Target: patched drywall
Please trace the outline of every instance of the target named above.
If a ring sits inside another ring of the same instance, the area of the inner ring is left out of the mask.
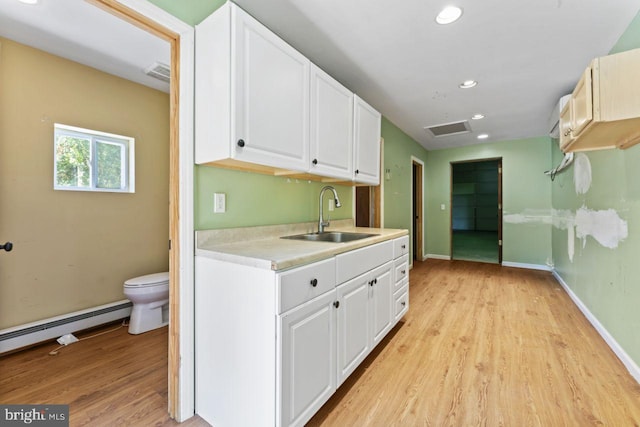
[[[591,186],[592,176],[591,165],[589,159],[587,155],[583,153],[578,153],[574,159],[574,183],[576,194],[586,194]]]
[[[575,238],[581,239],[583,248],[586,247],[589,235],[604,248],[616,249],[620,243],[628,237],[628,226],[627,221],[621,218],[615,209],[594,210],[584,205],[574,212],[567,210],[558,210],[554,209],[544,210],[526,209],[519,213],[505,213],[503,219],[505,223],[520,224],[550,224],[554,227],[561,230],[567,230],[567,250],[569,258],[573,263],[575,251]],[[590,189],[592,182],[592,171],[589,157],[583,153],[578,153],[574,159],[573,170],[573,182],[576,195],[585,195]]]

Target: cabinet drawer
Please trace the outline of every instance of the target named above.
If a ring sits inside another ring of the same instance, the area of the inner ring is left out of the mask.
[[[335,258],[329,259],[277,274],[277,312],[282,313],[300,304],[310,300],[334,288],[336,271],[335,268]]]
[[[402,281],[403,285],[401,289],[394,294],[395,304],[395,315],[394,319],[396,323],[401,318],[402,318],[409,308],[409,292],[408,281]]]
[[[383,242],[355,250],[342,254],[336,255],[336,282],[339,284],[370,270],[393,259],[393,241],[389,241]]]
[[[403,255],[408,254],[409,248],[409,238],[408,236],[404,236],[400,238],[398,238],[393,240],[394,245],[394,249],[393,258],[397,258]]]
[[[394,275],[395,287],[397,291],[402,285],[402,281],[408,278],[409,274],[408,255],[405,255],[400,258],[396,259],[394,263]]]

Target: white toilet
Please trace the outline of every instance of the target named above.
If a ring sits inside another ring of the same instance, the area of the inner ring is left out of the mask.
[[[133,303],[128,332],[131,334],[138,334],[162,327],[168,325],[169,315],[169,272],[163,272],[133,278],[124,282],[124,295]]]

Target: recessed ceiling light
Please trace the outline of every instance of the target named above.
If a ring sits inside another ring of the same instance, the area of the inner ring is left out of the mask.
[[[462,14],[462,8],[455,6],[447,6],[437,15],[435,19],[438,24],[444,25],[449,24],[454,22],[460,18]]]
[[[23,4],[34,5],[38,4],[40,0],[17,0]]]
[[[484,118],[485,116],[483,114],[477,113],[478,114],[474,114],[471,118],[473,120],[479,120]]]
[[[459,84],[459,88],[466,89],[474,87],[478,84],[478,82],[474,80],[467,80]]]
[[[485,133],[483,134],[479,134],[477,137],[477,139],[482,139],[480,140],[486,139],[490,136],[489,135]]]

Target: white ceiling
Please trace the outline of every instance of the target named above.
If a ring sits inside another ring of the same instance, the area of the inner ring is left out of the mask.
[[[428,149],[434,149],[477,144],[478,133],[489,133],[489,142],[547,135],[549,115],[560,96],[570,92],[591,59],[608,53],[640,9],[640,0],[451,0],[404,0],[400,2],[376,0],[235,0],[239,5],[376,108],[391,121]],[[144,75],[141,71],[155,61],[169,63],[169,48],[167,43],[132,26],[81,0],[42,0],[39,6],[26,6],[15,0],[0,0],[0,35],[138,82],[167,91],[167,85]],[[469,119],[475,113],[483,113],[487,118],[471,122],[472,133],[438,138],[430,137],[423,127]],[[459,22],[441,27],[433,21],[437,12],[449,2],[461,6],[465,12]],[[457,85],[468,78],[480,82],[475,88],[463,91]]]
[[[106,72],[165,92],[169,92],[169,84],[146,75],[143,71],[157,61],[167,65],[170,65],[170,47],[169,43],[138,28],[82,0],[41,0],[39,5],[25,5],[16,0],[0,0],[0,35],[13,40],[92,67]]]
[[[608,53],[640,9],[640,0],[405,0],[399,1],[365,0],[235,0],[239,5],[376,108],[391,121],[428,149],[432,149],[477,144],[476,135],[486,132],[490,135],[488,142],[547,135],[549,115],[560,96],[570,92],[591,59]],[[439,138],[430,138],[423,127],[469,119],[475,113],[485,114],[485,119],[471,122],[473,133]],[[464,11],[462,19],[448,26],[437,25],[434,20],[439,10],[449,4],[459,5]],[[457,85],[467,79],[477,80],[480,84],[469,90],[460,90]]]

